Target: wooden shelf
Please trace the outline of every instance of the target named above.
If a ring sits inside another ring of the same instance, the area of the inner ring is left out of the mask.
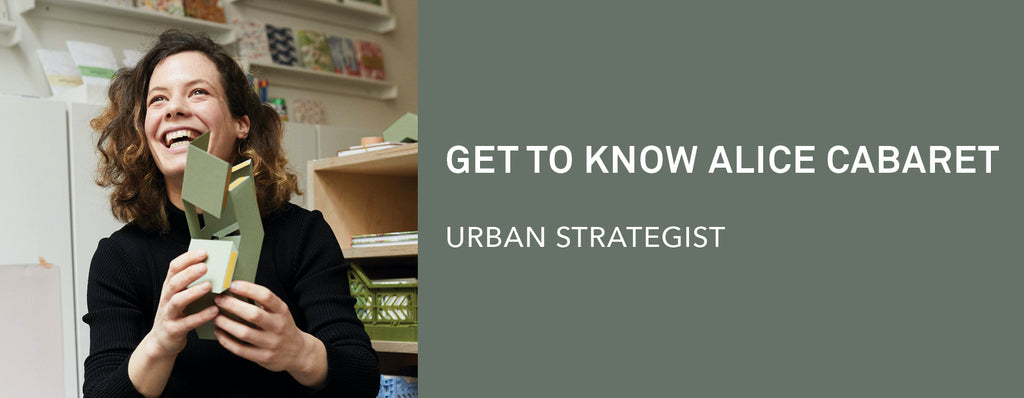
[[[418,244],[411,244],[409,245],[381,246],[377,247],[357,248],[347,247],[343,248],[343,253],[346,259],[352,259],[390,257],[413,256],[418,255]]]
[[[230,25],[180,16],[175,16],[143,8],[122,7],[113,4],[90,0],[34,0],[32,15],[90,25],[116,30],[156,36],[168,28],[177,28],[190,31],[198,31],[206,33],[217,43],[228,44],[235,41],[234,27]]]
[[[243,66],[252,74],[270,81],[271,86],[281,86],[339,94],[383,100],[397,99],[397,85],[392,82],[344,75],[332,72],[316,71],[308,69],[265,62],[249,61]]]
[[[418,143],[412,143],[375,151],[359,154],[317,160],[310,162],[313,172],[340,172],[378,175],[417,176]]]
[[[393,15],[352,7],[335,1],[325,0],[235,0],[235,4],[239,6],[255,8],[299,17],[376,33],[385,33],[395,30],[396,20]]]
[[[418,342],[403,342],[387,341],[373,340],[371,342],[375,350],[379,352],[406,354],[418,354]]]
[[[409,144],[360,154],[310,161],[307,166],[307,201],[309,208],[320,210],[331,227],[348,258],[364,258],[377,255],[396,256],[416,255],[415,249],[399,246],[351,249],[350,244],[353,235],[417,230],[417,178],[418,144]]]
[[[397,271],[403,274],[388,277],[410,277],[408,266],[411,259],[411,275],[416,275],[418,244],[356,248],[350,248],[351,236],[361,234],[417,230],[418,144],[408,144],[365,153],[310,161],[307,165],[307,201],[309,208],[321,211],[339,241],[346,258],[355,260],[362,266],[370,265],[376,271],[388,274]],[[379,368],[382,372],[396,374],[418,364],[418,342],[375,341],[371,342],[379,355]]]

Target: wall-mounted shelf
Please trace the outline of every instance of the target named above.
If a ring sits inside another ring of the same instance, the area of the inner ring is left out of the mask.
[[[407,342],[389,341],[373,340],[371,342],[374,349],[379,352],[407,354],[418,354],[418,342]]]
[[[282,86],[369,98],[383,100],[389,100],[397,97],[398,86],[391,82],[358,77],[353,77],[331,72],[317,71],[267,62],[249,61],[245,67],[250,73],[270,81],[271,86]]]
[[[396,21],[393,15],[366,10],[345,5],[336,1],[324,0],[235,0],[235,4],[240,6],[256,8],[342,26],[378,33],[386,33],[395,29]]]
[[[92,0],[35,0],[34,10],[30,14],[43,17],[96,26],[116,30],[155,36],[168,28],[177,28],[194,32],[198,31],[206,33],[215,41],[221,44],[228,44],[235,41],[235,28],[231,25],[184,17],[174,16],[142,8],[130,8]]]
[[[414,256],[418,254],[418,244],[410,244],[408,245],[382,246],[376,247],[354,248],[350,247],[342,249],[344,256],[348,259],[374,258],[387,257]]]

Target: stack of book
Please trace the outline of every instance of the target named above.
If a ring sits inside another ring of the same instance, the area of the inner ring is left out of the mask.
[[[397,232],[359,235],[352,237],[352,243],[351,247],[355,248],[364,247],[372,247],[418,244],[418,231],[405,231],[403,232]]]
[[[364,145],[360,145],[352,146],[346,150],[338,150],[338,156],[346,156],[360,153],[364,153],[398,146],[406,144],[398,142],[381,142],[376,144]]]

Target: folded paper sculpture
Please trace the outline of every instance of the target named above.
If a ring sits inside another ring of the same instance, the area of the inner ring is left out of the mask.
[[[198,312],[213,304],[213,298],[228,289],[232,280],[254,282],[264,235],[257,199],[251,159],[233,166],[207,152],[210,136],[208,131],[191,142],[188,147],[182,195],[185,213],[191,237],[189,250],[204,249],[207,253],[207,273],[188,287],[207,281],[211,282],[212,288],[211,293],[204,296],[188,307],[188,313]],[[212,321],[196,328],[200,338],[215,339]],[[202,211],[202,220],[197,209]]]

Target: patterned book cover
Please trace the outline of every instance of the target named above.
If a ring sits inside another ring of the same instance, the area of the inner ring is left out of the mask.
[[[306,67],[313,70],[333,72],[334,68],[329,47],[325,35],[320,32],[308,30],[298,30],[298,36],[299,48],[302,60]]]
[[[220,4],[222,0],[184,0],[185,15],[189,17],[220,23],[225,23],[225,16],[223,7]]]
[[[328,41],[334,66],[334,72],[351,76],[360,76],[359,62],[356,53],[354,43],[352,39],[335,36],[329,36]]]
[[[318,124],[326,124],[323,101],[311,99],[295,99],[292,103],[290,116],[293,121],[301,123]]]
[[[302,66],[300,60],[297,56],[294,38],[291,28],[287,27],[278,27],[268,24],[266,24],[266,32],[272,61],[278,64],[292,66]]]
[[[383,80],[385,79],[385,75],[383,59],[383,54],[381,48],[377,43],[362,40],[356,42],[356,51],[360,66],[360,72],[362,77]]]
[[[243,21],[235,20],[234,23],[238,29],[239,35],[237,40],[237,44],[240,57],[244,60],[249,61],[264,61],[269,62],[272,60],[269,47],[267,31],[264,24],[250,21]]]
[[[139,8],[149,9],[165,13],[176,16],[184,16],[184,7],[183,0],[136,0],[136,7]]]

